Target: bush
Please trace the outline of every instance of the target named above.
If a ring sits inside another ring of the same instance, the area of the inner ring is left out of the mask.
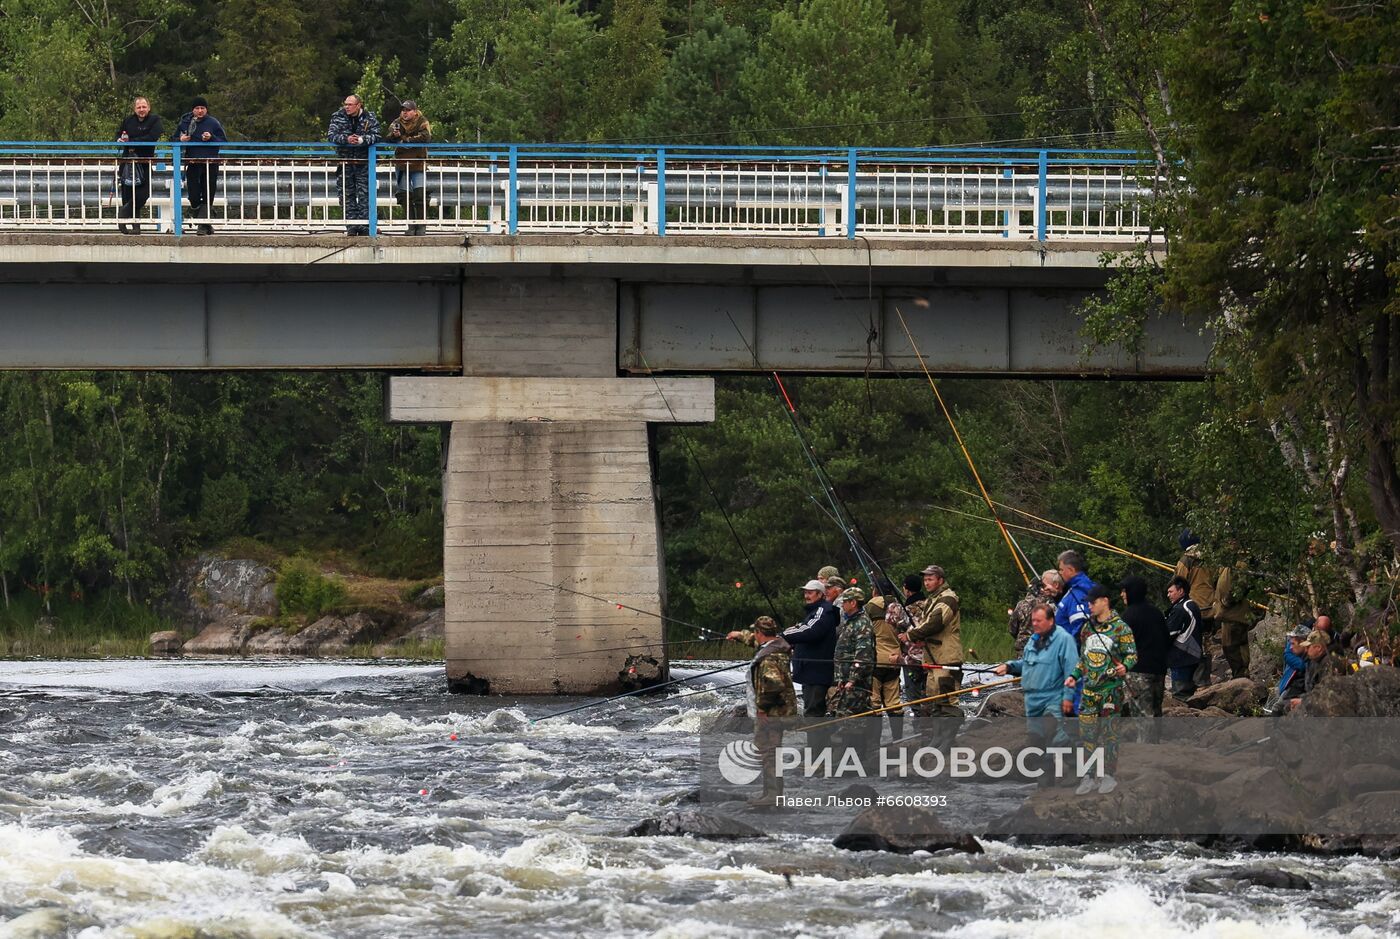
[[[281,614],[302,614],[310,618],[317,618],[325,611],[345,602],[347,595],[346,587],[337,580],[323,575],[311,559],[302,555],[285,560],[280,569],[276,586],[276,594]]]

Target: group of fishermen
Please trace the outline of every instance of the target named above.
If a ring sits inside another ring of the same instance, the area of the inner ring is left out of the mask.
[[[1127,713],[1144,718],[1144,739],[1159,741],[1168,674],[1173,695],[1184,700],[1212,681],[1213,646],[1218,643],[1231,677],[1248,677],[1250,634],[1263,608],[1246,598],[1242,565],[1212,569],[1202,559],[1199,539],[1187,530],[1179,540],[1182,553],[1166,589],[1167,613],[1149,601],[1147,580],[1133,574],[1118,585],[1122,614],[1114,610],[1115,592],[1088,577],[1084,555],[1072,549],[1059,554],[1056,569],[1044,571],[1010,613],[1009,627],[1018,656],[991,669],[994,674],[1017,676],[1024,696],[1029,746],[1039,751],[1072,744],[1064,719],[1077,716],[1078,743],[1090,754],[1103,749],[1103,775],[1081,777],[1076,792],[1111,792],[1117,785],[1119,718]],[[959,599],[941,566],[931,565],[905,579],[900,592],[884,578],[873,577],[876,595],[869,597],[828,565],[802,587],[805,606],[802,619],[786,630],[764,615],[747,630],[730,632],[726,638],[758,646],[749,673],[750,710],[764,767],[764,793],[755,802],[763,805],[782,789],[773,771],[773,752],[799,716],[810,747],[829,747],[835,727],[856,728],[864,748],[878,747],[885,715],[894,741],[946,749],[952,746],[964,717],[957,701],[964,669]],[[1325,677],[1380,661],[1333,629],[1329,617],[1320,615],[1289,633],[1283,675],[1266,709],[1276,714],[1293,707]],[[1045,756],[1039,781],[1044,786],[1056,782]],[[915,733],[905,738],[905,710],[911,711]],[[802,687],[800,714],[793,681]]]
[[[931,565],[906,579],[899,594],[890,583],[877,581],[878,593],[868,599],[861,587],[849,585],[834,567],[826,567],[802,587],[805,604],[803,619],[784,631],[771,617],[759,617],[750,629],[730,632],[727,638],[757,646],[748,683],[750,709],[755,721],[755,741],[764,762],[764,792],[755,802],[763,805],[781,792],[781,782],[772,771],[772,756],[787,725],[800,715],[793,680],[802,687],[801,715],[808,728],[808,747],[829,746],[833,725],[869,714],[860,729],[865,747],[878,746],[882,714],[888,717],[893,740],[904,741],[904,704],[912,712],[917,743],[945,750],[952,746],[964,717],[954,698],[960,691],[963,671],[959,599],[941,566]],[[1032,743],[1042,748],[1064,738],[1063,716],[1078,714],[1080,737],[1087,750],[1103,749],[1108,776],[1082,780],[1081,791],[1113,789],[1117,755],[1116,713],[1122,708],[1125,674],[1138,662],[1133,633],[1112,608],[1111,594],[1088,579],[1082,555],[1070,550],[1061,554],[1058,570],[1043,574],[1026,613],[1029,632],[1020,658],[996,668],[997,673],[1021,676]]]

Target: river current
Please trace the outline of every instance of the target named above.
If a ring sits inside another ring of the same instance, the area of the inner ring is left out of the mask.
[[[1361,858],[1236,855],[1163,842],[1110,848],[1023,847],[988,840],[985,855],[848,853],[832,848],[827,837],[781,836],[755,843],[626,837],[626,829],[699,781],[692,739],[739,697],[732,688],[667,700],[625,700],[558,719],[531,722],[579,700],[474,698],[446,695],[440,667],[360,663],[126,662],[0,662],[0,925],[0,936],[108,937],[654,936],[1033,937],[1038,939],[1384,937],[1400,934],[1400,865]],[[1223,894],[1195,893],[1186,882],[1205,868],[1262,863],[1303,875],[1316,886],[1309,892],[1243,886]]]

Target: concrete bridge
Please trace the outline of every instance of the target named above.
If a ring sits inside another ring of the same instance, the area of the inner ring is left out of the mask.
[[[515,693],[600,691],[616,685],[629,646],[660,640],[660,620],[528,582],[552,583],[660,612],[665,596],[647,424],[710,421],[714,415],[713,374],[768,371],[841,374],[895,374],[919,368],[897,319],[903,315],[934,372],[945,375],[1183,378],[1201,375],[1211,346],[1198,324],[1154,318],[1141,355],[1109,350],[1086,354],[1073,308],[1106,282],[1100,255],[1129,247],[1142,231],[1051,233],[1044,197],[1013,239],[1011,216],[1021,209],[1009,196],[986,232],[863,233],[858,229],[798,237],[761,230],[700,234],[575,231],[491,232],[430,225],[424,237],[349,238],[327,233],[288,236],[281,228],[207,237],[127,237],[26,218],[0,224],[0,369],[371,369],[386,372],[388,420],[447,424],[449,434],[444,479],[448,681],[460,690]]]

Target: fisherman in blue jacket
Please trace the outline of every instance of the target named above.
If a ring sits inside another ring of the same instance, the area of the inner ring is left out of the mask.
[[[1064,682],[1078,663],[1079,655],[1077,644],[1067,631],[1056,627],[1053,610],[1049,603],[1039,602],[1031,610],[1031,635],[1022,652],[1022,657],[996,667],[995,674],[1022,676],[1021,688],[1024,694],[1029,747],[1043,750],[1051,744],[1064,745],[1070,740],[1063,726],[1062,705],[1065,691]],[[1037,781],[1042,786],[1053,785],[1052,760],[1043,756],[1039,762],[1041,774]]]
[[[1065,591],[1056,608],[1055,623],[1077,641],[1080,630],[1090,619],[1089,591],[1096,585],[1085,572],[1086,565],[1082,554],[1074,550],[1067,550],[1058,555],[1058,569],[1065,583]]]
[[[827,712],[827,697],[834,678],[833,663],[841,612],[824,598],[826,585],[814,578],[802,588],[805,606],[802,620],[782,633],[782,637],[793,649],[791,663],[793,681],[801,686],[804,718],[821,721]],[[810,745],[823,745],[830,735],[818,731],[821,736],[809,735]]]

